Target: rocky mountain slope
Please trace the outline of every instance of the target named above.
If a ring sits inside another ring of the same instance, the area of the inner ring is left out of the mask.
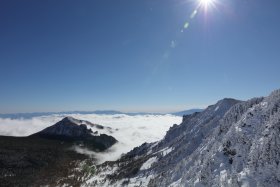
[[[232,99],[224,99],[200,112],[184,116],[183,121],[180,125],[174,125],[167,133],[163,140],[149,144],[144,144],[136,148],[118,160],[113,162],[107,162],[101,165],[93,166],[96,172],[92,175],[85,175],[83,186],[200,186],[280,186],[280,103],[280,90],[276,90],[267,97],[256,98],[246,101],[240,101]]]
[[[37,186],[61,186],[64,184],[70,184],[73,186],[80,186],[82,181],[78,178],[83,174],[74,168],[81,167],[79,170],[84,171],[84,169],[79,164],[90,159],[87,155],[79,154],[71,148],[73,144],[65,143],[61,144],[61,141],[47,139],[26,137],[10,137],[0,136],[0,186],[6,187],[17,186]]]
[[[90,157],[87,155],[77,153],[74,148],[77,146],[97,151],[104,151],[118,141],[113,137],[105,134],[101,134],[97,131],[93,132],[92,129],[97,130],[104,130],[108,131],[113,129],[104,126],[93,124],[89,122],[75,119],[70,117],[66,117],[54,125],[47,128],[37,133],[27,137],[16,137],[0,136],[0,186],[60,186],[64,185],[71,186],[80,186],[83,181],[81,177],[86,173],[90,173],[94,172],[93,168],[89,168],[87,162],[95,163],[95,158]],[[91,127],[91,129],[87,129],[87,125]]]
[[[48,127],[45,129],[41,131],[30,136],[31,137],[38,137],[48,139],[53,139],[63,141],[70,142],[77,145],[85,147],[91,150],[98,151],[103,151],[107,149],[117,142],[117,140],[113,137],[105,134],[101,134],[97,131],[106,128],[100,125],[93,124],[87,121],[78,120],[74,118],[70,117],[66,117],[52,126]],[[96,129],[95,133],[94,131],[93,133],[92,129]],[[91,127],[89,128],[89,130],[87,126]]]

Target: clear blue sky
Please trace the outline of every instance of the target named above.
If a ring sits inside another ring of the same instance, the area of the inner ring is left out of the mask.
[[[280,87],[280,0],[216,0],[215,7],[208,7],[207,14],[201,6],[192,20],[190,16],[197,6],[197,0],[118,0],[43,0],[0,0],[0,113],[110,109],[129,111],[165,112],[205,106],[211,104],[224,97],[233,97],[239,99],[246,99],[256,96],[266,95],[271,91]],[[184,29],[186,21],[190,22],[188,28]]]

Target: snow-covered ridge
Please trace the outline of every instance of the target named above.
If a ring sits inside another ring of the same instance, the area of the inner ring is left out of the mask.
[[[280,180],[280,90],[276,90],[267,97],[256,98],[246,101],[239,101],[232,99],[224,99],[213,105],[201,112],[186,116],[181,124],[172,126],[164,138],[160,142],[145,144],[136,148],[124,156],[119,160],[110,164],[118,163],[118,169],[109,177],[105,177],[105,180],[114,186],[133,186],[137,178],[138,181],[137,186],[280,186]],[[99,168],[105,168],[105,165],[100,165]],[[121,181],[127,181],[124,183],[118,183]]]

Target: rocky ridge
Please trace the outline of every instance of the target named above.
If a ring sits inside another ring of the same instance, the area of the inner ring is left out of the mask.
[[[276,90],[266,97],[254,98],[247,101],[240,101],[232,99],[223,99],[214,105],[210,106],[200,113],[184,116],[183,121],[180,125],[174,125],[167,133],[163,140],[149,144],[146,143],[141,146],[134,149],[120,159],[114,162],[107,162],[96,167],[96,172],[94,176],[87,176],[84,186],[182,186],[279,186],[280,184],[280,113],[280,90]]]

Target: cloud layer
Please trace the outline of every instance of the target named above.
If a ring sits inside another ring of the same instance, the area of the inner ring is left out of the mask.
[[[114,129],[118,129],[117,131],[113,131],[111,135],[115,137],[119,142],[110,148],[107,152],[103,153],[96,153],[90,152],[85,150],[77,149],[76,150],[83,153],[89,153],[93,155],[98,158],[99,163],[110,160],[115,160],[119,158],[121,154],[125,153],[129,151],[135,147],[140,145],[145,142],[154,142],[162,139],[166,132],[173,124],[181,122],[181,117],[170,115],[140,115],[132,116],[123,114],[111,115],[85,114],[66,114],[78,119],[85,120],[89,121],[95,124],[99,124],[105,126],[110,127]],[[36,117],[29,119],[6,119],[0,118],[0,135],[17,136],[27,136],[43,129],[54,124],[59,121],[66,116],[67,115],[54,115]]]

